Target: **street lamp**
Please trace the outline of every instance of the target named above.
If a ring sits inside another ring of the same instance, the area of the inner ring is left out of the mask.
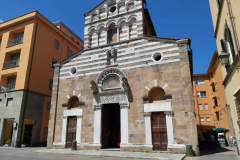
[[[221,51],[223,52],[220,54],[218,58],[222,66],[224,66],[228,65],[229,61],[230,54],[226,52]]]
[[[226,66],[225,67],[228,73],[229,68],[235,69],[233,68],[239,69],[240,67],[240,65],[230,66],[229,61],[230,54],[226,52],[222,51],[222,52],[219,56],[218,58],[222,66]]]

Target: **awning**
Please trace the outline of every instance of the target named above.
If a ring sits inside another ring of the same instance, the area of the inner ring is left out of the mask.
[[[224,128],[213,128],[212,131],[217,132],[229,132],[229,130]]]

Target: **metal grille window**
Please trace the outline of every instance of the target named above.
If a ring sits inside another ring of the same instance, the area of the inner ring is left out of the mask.
[[[69,49],[68,50],[68,57],[72,55],[73,53],[73,51]]]
[[[51,79],[50,78],[49,86],[49,90],[52,91],[53,84],[53,80]]]
[[[52,60],[52,67],[54,70],[54,66],[53,65],[57,63],[57,61],[53,59]]]
[[[50,110],[51,108],[51,103],[49,101],[47,104],[47,110]]]
[[[238,118],[239,121],[240,119],[240,96],[239,94],[235,100],[237,112]]]
[[[196,85],[204,85],[205,84],[204,79],[197,79],[196,81]]]
[[[58,42],[55,38],[54,44],[54,48],[58,50],[59,46],[59,40]]]
[[[207,122],[210,122],[210,117],[208,117],[206,118]]]
[[[9,76],[7,80],[7,83],[6,88],[9,90],[14,90],[15,89],[16,79],[16,75],[12,75],[14,76]]]
[[[209,110],[208,105],[209,104],[205,104],[205,110]]]
[[[197,92],[198,97],[206,97],[206,91],[200,91],[202,92]]]
[[[7,105],[5,106],[9,107],[7,106],[12,106],[13,100],[13,98],[8,98],[7,101]]]

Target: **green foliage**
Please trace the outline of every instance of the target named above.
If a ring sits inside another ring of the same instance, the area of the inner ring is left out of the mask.
[[[4,144],[11,144],[12,140],[10,139]]]

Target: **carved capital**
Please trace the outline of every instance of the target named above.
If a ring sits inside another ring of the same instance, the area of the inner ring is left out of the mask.
[[[79,119],[84,117],[82,116],[84,115],[81,115],[76,117],[79,118]]]
[[[121,109],[129,109],[129,103],[119,103]]]
[[[97,110],[101,110],[102,109],[102,105],[94,105],[94,106],[93,110],[96,111]]]
[[[175,114],[174,113],[173,111],[164,111],[164,114],[168,116],[172,116],[171,117]]]
[[[151,116],[151,112],[146,112],[142,115],[145,117],[150,117]]]

